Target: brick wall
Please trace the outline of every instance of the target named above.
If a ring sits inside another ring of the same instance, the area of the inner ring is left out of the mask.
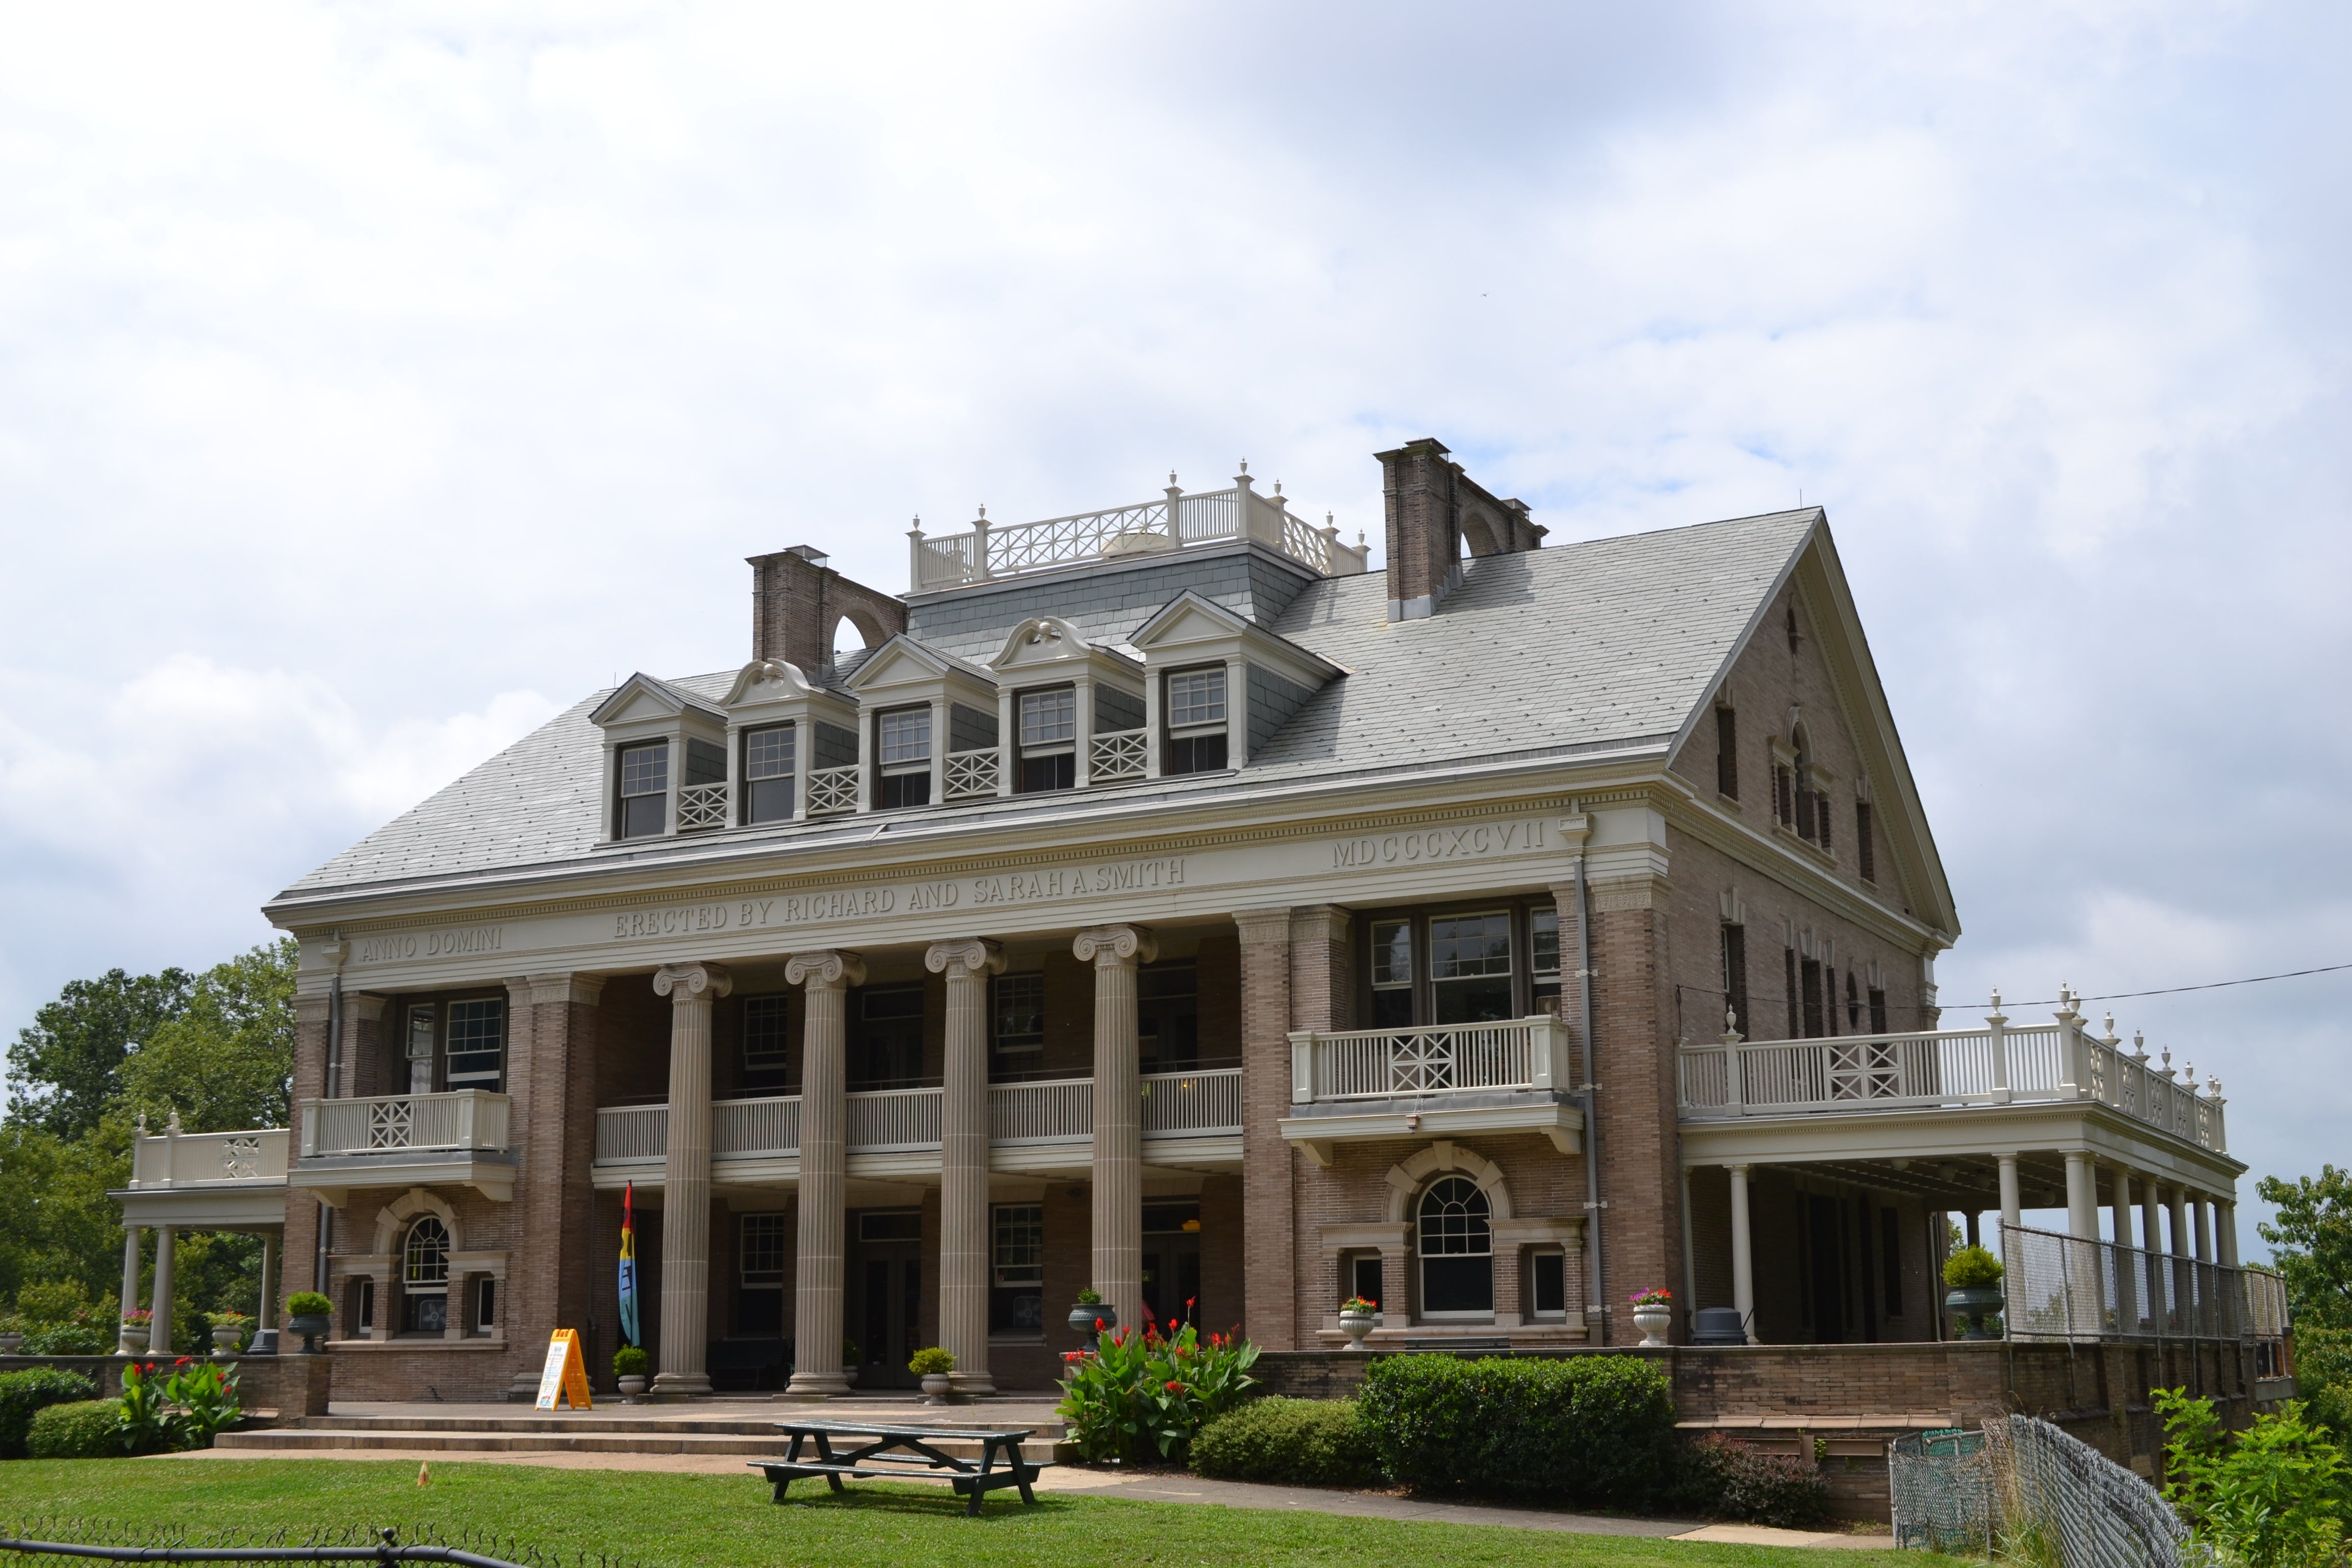
[[[784,659],[809,672],[831,662],[835,627],[845,617],[856,626],[867,647],[877,647],[893,635],[907,630],[907,606],[897,597],[847,579],[836,572],[787,551],[747,559],[753,569],[753,658]]]
[[[1294,1196],[1298,1156],[1280,1136],[1278,1123],[1290,1106],[1291,1078],[1288,1036],[1292,1013],[1291,916],[1287,910],[1238,914],[1241,994],[1244,1205],[1248,1223],[1243,1247],[1243,1313],[1249,1336],[1264,1348],[1278,1350],[1295,1349],[1300,1342],[1293,1307],[1296,1289]]]
[[[1661,1284],[1686,1300],[1689,1291],[1681,1278],[1680,1173],[1672,1042],[1662,1026],[1670,1015],[1672,990],[1666,962],[1667,883],[1644,879],[1591,887],[1594,1039],[1601,1201],[1606,1205],[1599,1216],[1605,1300],[1592,1327],[1595,1342],[1620,1343],[1635,1337],[1628,1314],[1613,1309],[1635,1289]]]

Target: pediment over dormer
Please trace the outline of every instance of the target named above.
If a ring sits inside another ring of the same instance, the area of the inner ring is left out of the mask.
[[[1022,623],[1012,631],[999,653],[989,663],[990,669],[1002,677],[1026,674],[1042,669],[1067,668],[1081,663],[1103,662],[1138,677],[1141,672],[1134,660],[1110,647],[1088,640],[1068,622],[1057,616],[1041,616]]]
[[[638,672],[626,679],[590,714],[591,721],[604,728],[695,718],[712,722],[723,721],[723,715],[665,681]]]
[[[893,699],[899,695],[944,686],[974,695],[992,695],[994,681],[986,672],[961,659],[947,657],[901,634],[892,637],[863,661],[845,684],[865,705]]]
[[[1129,638],[1130,645],[1142,655],[1148,669],[1163,669],[1192,662],[1243,660],[1310,693],[1346,671],[1329,661],[1188,589],[1150,616]]]
[[[730,711],[741,707],[804,700],[819,693],[820,689],[814,687],[798,666],[782,659],[756,659],[743,666],[720,704]]]

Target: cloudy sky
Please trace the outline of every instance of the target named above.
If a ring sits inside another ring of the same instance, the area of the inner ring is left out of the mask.
[[[1283,5],[1137,7],[9,5],[0,82],[0,1025],[12,1030],[66,980],[112,966],[202,965],[268,935],[256,907],[278,887],[615,673],[731,668],[747,651],[747,554],[807,541],[856,576],[899,587],[909,521],[1034,517],[1227,481],[1236,462],[1378,542],[1377,447],[1432,434],[1565,539],[1825,503],[1937,831],[1968,931],[1943,968],[1947,1001],[2133,991],[2352,961],[2352,748],[2345,724],[2351,106],[2339,80],[2352,25],[2341,6]],[[2225,1079],[2235,1149],[2262,1174],[2345,1158],[2352,973],[2116,1005],[2117,1020]]]

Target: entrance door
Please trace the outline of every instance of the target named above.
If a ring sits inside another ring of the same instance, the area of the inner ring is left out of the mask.
[[[1181,1323],[1200,1324],[1201,1254],[1200,1207],[1197,1200],[1150,1202],[1143,1205],[1141,1263],[1143,1300],[1162,1333],[1171,1332]]]
[[[1847,1339],[1845,1259],[1838,1199],[1832,1197],[1807,1195],[1811,1297],[1813,1317],[1813,1339],[1816,1343],[1842,1343]]]
[[[907,1371],[907,1362],[922,1344],[919,1342],[923,1273],[919,1245],[913,1242],[866,1243],[860,1245],[856,1266],[851,1271],[852,1299],[846,1305],[850,1333],[858,1347],[859,1389],[912,1387],[917,1380]]]

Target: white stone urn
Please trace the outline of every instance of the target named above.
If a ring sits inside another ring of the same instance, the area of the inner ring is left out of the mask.
[[[951,1378],[949,1373],[925,1373],[920,1378],[920,1385],[927,1403],[943,1405],[950,1403]]]
[[[214,1354],[215,1359],[228,1359],[234,1357],[238,1350],[243,1334],[242,1327],[222,1325],[212,1327],[209,1333],[215,1346]]]
[[[1674,1310],[1670,1303],[1664,1302],[1636,1303],[1633,1313],[1634,1323],[1643,1335],[1643,1348],[1664,1348],[1670,1344],[1666,1337],[1674,1323]]]
[[[617,1377],[618,1390],[624,1397],[634,1403],[645,1394],[649,1381],[645,1376],[637,1374],[627,1374]]]
[[[1376,1314],[1369,1312],[1341,1312],[1339,1317],[1339,1327],[1348,1339],[1350,1351],[1360,1351],[1364,1349],[1367,1337],[1376,1324]]]

